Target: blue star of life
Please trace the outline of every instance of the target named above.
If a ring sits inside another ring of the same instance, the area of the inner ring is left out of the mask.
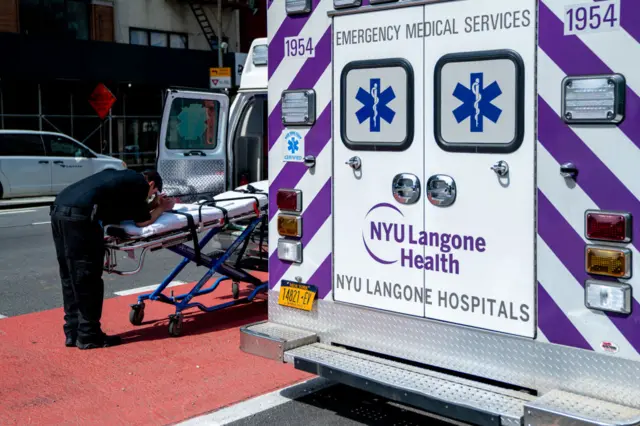
[[[370,81],[370,91],[368,92],[360,87],[356,95],[356,100],[360,102],[363,106],[356,112],[356,116],[360,124],[369,119],[369,127],[371,132],[381,132],[381,119],[390,124],[392,123],[396,114],[387,104],[397,97],[396,96],[391,86],[387,87],[384,91],[381,91],[381,79],[373,77]]]
[[[299,141],[292,137],[292,138],[288,140],[288,151],[289,151],[293,154],[294,154],[298,151],[299,147]]]
[[[501,88],[496,81],[484,88],[484,73],[471,73],[470,78],[470,89],[459,83],[458,83],[452,95],[464,103],[453,111],[456,121],[460,123],[469,117],[470,121],[470,131],[476,133],[480,133],[484,131],[484,117],[496,124],[499,119],[503,110],[491,103],[502,94]]]

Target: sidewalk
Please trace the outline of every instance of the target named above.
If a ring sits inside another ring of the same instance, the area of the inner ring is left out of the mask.
[[[36,424],[59,425],[103,424],[116,425],[160,425],[173,424],[311,378],[308,374],[296,370],[291,366],[246,354],[239,350],[239,329],[242,325],[266,319],[266,300],[208,314],[196,312],[186,316],[181,338],[171,338],[167,332],[167,315],[172,312],[171,307],[157,302],[147,304],[143,326],[135,327],[128,322],[129,305],[135,302],[137,294],[105,300],[103,322],[105,333],[122,335],[125,344],[117,347],[85,351],[64,347],[62,329],[63,311],[59,309],[4,319],[0,323],[0,425],[23,425]],[[222,301],[231,297],[221,291],[218,297],[206,296],[201,299],[205,302]],[[186,286],[179,286],[176,291],[184,290]]]
[[[55,197],[34,197],[32,198],[19,198],[3,200],[0,200],[0,209],[4,209],[24,207],[42,206],[51,204],[55,201]]]

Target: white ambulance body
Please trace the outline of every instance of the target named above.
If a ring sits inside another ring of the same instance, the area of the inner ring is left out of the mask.
[[[417,1],[345,0],[276,0],[268,2],[269,74],[269,269],[270,291],[268,321],[243,328],[240,345],[247,352],[291,363],[297,368],[450,417],[475,424],[637,424],[640,420],[640,226],[640,5],[637,0],[433,0]]]

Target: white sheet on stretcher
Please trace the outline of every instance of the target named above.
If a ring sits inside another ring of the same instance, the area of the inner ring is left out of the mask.
[[[247,197],[247,199],[230,201],[217,203],[217,205],[227,210],[229,219],[233,219],[254,212],[255,199],[250,197],[255,197],[259,200],[261,208],[265,207],[268,202],[268,198],[266,194],[268,190],[268,181],[261,181],[250,184],[256,189],[265,193],[246,194],[239,192],[230,191],[222,193],[214,197],[215,200],[223,200],[233,198]],[[133,237],[148,237],[182,229],[188,227],[188,220],[185,216],[169,212],[165,212],[152,224],[141,228],[135,225],[133,221],[126,221],[121,223],[120,226],[127,234]],[[200,223],[199,204],[181,204],[175,203],[174,210],[191,214],[196,225]],[[202,219],[205,224],[224,218],[223,214],[217,207],[202,207]],[[246,189],[247,186],[238,187],[239,190]]]

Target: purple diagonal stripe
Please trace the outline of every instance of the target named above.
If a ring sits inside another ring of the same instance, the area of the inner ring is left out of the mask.
[[[308,207],[302,215],[303,236],[301,240],[303,248],[303,263],[304,261],[304,249],[329,217],[331,213],[331,179],[329,179],[311,202]],[[282,261],[277,257],[277,248],[269,259],[269,281],[272,287],[279,282],[282,277],[288,269],[290,265]]]
[[[601,277],[591,277],[585,270],[585,243],[566,220],[539,189],[538,192],[538,232],[540,236],[550,248],[575,279],[584,287],[586,280],[591,278],[603,280]],[[640,305],[634,297],[632,301],[632,314],[628,316],[620,316],[615,314],[605,313],[608,317],[634,348],[640,352],[640,309]]]
[[[550,153],[558,163],[573,162],[579,169],[577,180],[578,185],[583,189],[596,204],[605,209],[627,211],[635,217],[640,217],[640,202],[636,197],[607,167],[557,115],[541,96],[539,99],[539,124],[538,129],[540,142]],[[640,247],[640,226],[636,225],[633,230],[634,247]]]
[[[564,36],[564,24],[544,3],[540,1],[540,18],[539,45],[556,64],[568,75],[605,74],[614,73],[609,67],[575,35]],[[627,86],[626,93],[626,117],[620,128],[634,144],[640,148],[640,97]],[[630,1],[640,3],[638,0]]]
[[[271,182],[269,186],[270,190],[269,201],[269,219],[270,221],[277,212],[276,197],[277,190],[283,188],[295,188],[304,175],[309,170],[303,163],[295,162],[287,162],[277,176]],[[318,118],[313,128],[309,131],[305,137],[305,155],[313,155],[317,157],[327,144],[331,137],[331,102]],[[304,201],[305,194],[303,194],[303,203]]]
[[[621,25],[634,39],[640,43],[640,1],[636,0],[621,0]]]
[[[312,0],[312,10],[310,14],[295,15],[287,16],[269,43],[268,66],[268,76],[271,77],[282,61],[284,57],[284,39],[287,37],[297,36],[300,32],[310,17],[314,12],[321,0]],[[284,0],[277,0],[284,2]]]
[[[322,37],[315,47],[315,57],[307,59],[295,78],[287,88],[291,90],[314,88],[317,82],[330,64],[331,60],[331,28],[329,28]],[[280,100],[269,117],[269,129],[275,129],[273,132],[269,131],[269,149],[271,149],[281,135],[283,127],[281,115],[281,103]]]
[[[330,254],[321,264],[308,281],[308,284],[316,285],[318,289],[318,299],[324,299],[330,291],[332,286],[332,255]]]
[[[538,325],[544,334],[551,343],[560,344],[573,347],[590,350],[594,350],[580,333],[566,315],[547,292],[539,281],[538,283]]]

